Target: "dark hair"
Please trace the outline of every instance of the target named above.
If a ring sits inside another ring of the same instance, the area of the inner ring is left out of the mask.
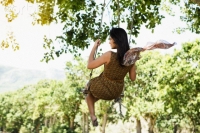
[[[110,36],[114,41],[117,46],[117,57],[121,65],[123,63],[123,59],[124,55],[130,48],[128,41],[128,39],[127,34],[125,30],[121,28],[112,28],[110,31]]]

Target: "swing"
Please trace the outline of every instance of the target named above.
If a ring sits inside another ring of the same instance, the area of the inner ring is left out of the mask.
[[[160,40],[159,41],[151,43],[143,48],[142,47],[138,47],[132,48],[126,52],[123,59],[123,64],[121,65],[127,66],[131,66],[129,65],[135,64],[136,61],[140,59],[140,52],[147,51],[145,50],[162,49],[167,49],[175,45],[175,43],[172,44],[167,42],[168,41]],[[124,93],[125,87],[124,87],[122,92],[120,96],[118,98],[114,99],[114,101],[112,105],[113,105],[117,102],[119,103],[120,113],[121,116],[123,117],[121,109],[122,103],[121,104],[122,100],[122,97],[124,97]],[[92,76],[93,68],[90,73],[90,77],[89,81],[86,86],[82,91],[82,92],[86,97],[87,95],[88,94],[90,90],[89,91],[90,81]],[[105,6],[105,0],[104,1],[104,7],[102,11],[101,18],[101,23],[102,25],[103,14]],[[97,48],[95,51],[94,58],[96,58]],[[132,31],[133,24],[133,20],[130,28],[131,28]],[[131,35],[130,33],[129,44],[130,44],[131,39]],[[132,9],[133,11],[135,10],[135,6],[134,5]],[[100,34],[101,32],[101,24],[100,26]],[[132,19],[134,19],[134,13],[133,15],[132,13],[133,17]]]
[[[114,101],[111,106],[112,106],[116,103],[118,102],[119,104],[120,115],[123,117],[121,109],[122,103],[121,104],[122,100],[123,96],[124,98],[124,93],[125,87],[124,85],[123,90],[119,97],[115,99],[114,100]],[[90,73],[90,77],[88,83],[87,82],[86,86],[82,91],[82,92],[86,97],[87,95],[88,94],[90,90],[89,91],[90,81],[92,76],[93,68]],[[103,15],[105,8],[106,4],[105,6],[105,0],[104,1],[104,5],[101,16],[100,31],[100,35],[101,33],[101,27],[102,29],[101,25],[103,20]],[[97,48],[94,55],[94,58],[96,58],[97,49],[99,48]],[[133,25],[133,21],[132,21],[130,29],[132,30]],[[130,33],[129,44],[130,44],[131,39],[131,35]],[[131,16],[133,16],[132,18],[134,18],[134,14],[136,13],[132,14]],[[134,6],[132,10],[135,10],[135,6]],[[119,11],[119,7],[118,5],[118,9]],[[119,28],[119,24],[118,22],[118,26]],[[109,4],[108,2],[107,6]],[[133,13],[132,11],[131,13]]]

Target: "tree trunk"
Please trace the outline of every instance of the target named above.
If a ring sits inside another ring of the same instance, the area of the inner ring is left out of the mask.
[[[105,133],[105,131],[107,120],[107,113],[105,113],[103,117],[103,120],[102,124],[103,122],[102,127],[102,133]]]
[[[54,125],[55,124],[57,119],[55,114],[53,117],[52,125],[53,124]]]
[[[40,125],[40,118],[37,119],[33,121],[34,127],[34,129],[33,129],[35,133],[39,133]]]
[[[82,133],[89,133],[89,126],[88,115],[89,114],[83,113],[82,126]]]
[[[178,126],[175,122],[174,126],[173,133],[177,133],[178,129]]]
[[[140,117],[141,125],[142,129],[142,133],[154,133],[154,127],[156,119],[150,114],[145,114],[145,116],[144,117]]]
[[[49,117],[49,127],[53,126],[52,125],[52,117],[53,116]]]
[[[74,130],[74,117],[71,117],[70,122],[70,129],[73,130]]]
[[[85,118],[86,120],[86,115],[87,114],[83,113],[82,124],[82,133],[85,133],[85,127],[86,123],[84,122],[86,122]]]
[[[141,124],[140,120],[136,119],[136,133],[141,133]]]
[[[46,117],[44,121],[45,127],[48,127],[48,119]]]
[[[39,122],[36,126],[36,130],[35,128],[36,133],[39,133],[40,124]]]
[[[89,133],[89,125],[88,114],[85,114],[86,118],[85,120],[86,126],[85,130],[86,132],[84,133]]]

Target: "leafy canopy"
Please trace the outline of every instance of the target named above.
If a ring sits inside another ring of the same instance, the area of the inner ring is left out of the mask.
[[[143,1],[139,0],[106,0],[102,1],[92,0],[72,0],[59,0],[55,1],[49,0],[26,0],[26,1],[35,5],[38,7],[38,10],[31,15],[33,18],[33,24],[48,25],[52,23],[61,23],[63,26],[63,33],[55,37],[54,40],[44,37],[44,48],[46,48],[48,52],[45,53],[43,61],[47,62],[59,56],[64,53],[70,52],[77,56],[79,55],[78,51],[86,49],[90,44],[90,42],[100,37],[102,42],[104,42],[108,35],[110,27],[118,27],[123,25],[127,30],[130,35],[137,37],[139,33],[141,26],[144,25],[149,29],[154,29],[157,25],[161,24],[161,20],[164,18],[162,9],[168,12],[172,9],[171,6],[172,4],[178,6],[182,13],[181,20],[186,22],[189,26],[185,28],[193,32],[198,34],[200,30],[199,28],[200,22],[199,16],[200,14],[199,1],[197,0],[182,1],[168,0],[147,0]],[[12,22],[16,18],[18,14],[10,8],[6,14],[8,22]],[[15,2],[12,0],[0,0],[0,4],[6,7],[10,6]],[[61,45],[59,48],[55,48],[54,41],[58,41]],[[110,16],[108,17],[105,20],[105,16]],[[134,42],[133,38],[130,42]]]

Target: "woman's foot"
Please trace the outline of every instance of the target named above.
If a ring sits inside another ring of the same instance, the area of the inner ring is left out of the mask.
[[[98,122],[96,117],[91,117],[93,127],[97,127],[98,126]]]

